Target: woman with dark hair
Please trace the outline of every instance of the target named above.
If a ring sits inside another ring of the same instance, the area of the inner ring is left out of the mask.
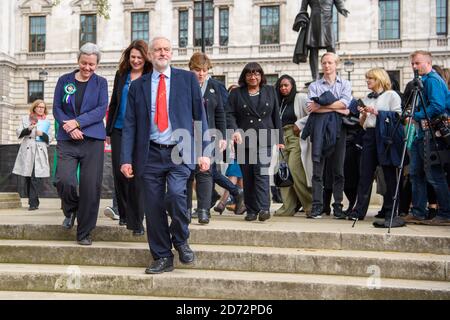
[[[139,191],[138,182],[136,177],[128,179],[120,172],[120,161],[122,132],[127,104],[128,91],[130,86],[133,81],[139,78],[144,74],[151,72],[152,66],[148,56],[148,44],[143,40],[134,40],[122,54],[119,65],[118,71],[116,72],[111,100],[109,107],[106,129],[107,138],[107,142],[111,144],[112,154],[112,162],[115,190],[119,214],[119,225],[126,225],[128,230],[133,230],[133,235],[139,236],[144,234],[143,224],[144,212],[143,205]],[[105,211],[106,214],[111,211]]]
[[[287,163],[293,178],[294,186],[281,188],[280,187],[283,203],[282,207],[276,211],[275,215],[284,216],[293,216],[296,212],[296,205],[299,200],[307,214],[311,211],[312,200],[311,189],[312,162],[311,157],[306,157],[309,142],[306,140],[300,140],[299,136],[295,134],[294,129],[298,120],[307,117],[306,100],[299,94],[297,94],[297,89],[295,80],[290,75],[282,75],[276,83],[275,87],[280,105],[280,117],[283,130],[285,146],[283,153],[284,158]],[[310,166],[309,176],[305,173]]]
[[[238,144],[237,151],[237,158],[243,174],[244,190],[244,199],[247,210],[246,221],[253,221],[257,219],[264,221],[270,218],[270,184],[268,172],[271,158],[272,145],[277,144],[278,148],[284,149],[282,130],[276,93],[273,87],[266,85],[267,81],[261,66],[254,61],[246,65],[241,73],[238,83],[240,87],[231,91],[227,105],[227,127],[235,131],[231,139]],[[242,130],[245,134],[244,139],[241,134]]]

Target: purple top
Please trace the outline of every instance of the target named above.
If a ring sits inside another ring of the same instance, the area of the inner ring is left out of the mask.
[[[320,79],[310,84],[308,91],[308,97],[307,102],[308,104],[312,102],[311,98],[318,97],[323,93],[329,90],[334,96],[348,108],[352,99],[351,86],[350,82],[344,79],[339,76],[337,76],[335,83],[331,85],[323,78]]]

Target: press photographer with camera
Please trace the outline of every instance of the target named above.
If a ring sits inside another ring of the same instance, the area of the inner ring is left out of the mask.
[[[405,222],[412,223],[434,225],[450,225],[450,194],[443,166],[449,158],[444,156],[449,154],[448,146],[444,138],[447,134],[448,126],[446,101],[449,94],[447,86],[439,75],[433,70],[431,53],[421,50],[413,52],[410,56],[412,68],[420,77],[415,78],[415,86],[419,88],[423,98],[418,100],[416,105],[413,101],[410,105],[415,106],[413,118],[417,133],[411,148],[411,161],[410,165],[413,197],[411,214],[404,218]],[[439,208],[436,217],[430,220],[426,220],[427,192],[426,184],[427,180],[432,185],[436,193]],[[437,155],[438,161],[432,159]]]
[[[384,221],[377,221],[373,223],[375,227],[385,228],[389,226],[391,218],[396,182],[396,168],[401,162],[400,156],[402,144],[401,135],[403,128],[397,125],[401,111],[401,98],[392,88],[389,76],[385,70],[380,68],[372,68],[366,74],[367,88],[371,91],[365,99],[359,101],[360,123],[365,131],[363,138],[360,165],[360,177],[358,187],[358,192],[356,205],[349,214],[349,219],[356,220],[362,220],[365,218],[369,205],[373,180],[377,166],[381,166],[386,185],[385,204],[384,202],[385,214]],[[403,220],[398,217],[394,216],[391,227],[403,227],[405,224]],[[393,143],[387,143],[391,140]],[[392,138],[387,140],[386,137]]]

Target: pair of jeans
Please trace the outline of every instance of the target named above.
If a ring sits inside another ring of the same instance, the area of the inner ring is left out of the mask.
[[[410,175],[412,186],[412,214],[419,218],[425,219],[428,215],[426,210],[428,197],[427,192],[427,182],[433,187],[436,194],[437,202],[439,207],[437,215],[443,218],[450,219],[450,194],[444,171],[440,164],[430,164],[429,155],[425,155],[424,148],[424,140],[427,138],[419,138],[413,141],[411,152]]]

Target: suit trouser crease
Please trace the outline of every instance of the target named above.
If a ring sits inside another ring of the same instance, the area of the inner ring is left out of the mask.
[[[187,211],[187,198],[186,191],[187,181],[192,171],[184,164],[177,165],[172,163],[171,158],[172,149],[163,149],[150,145],[147,163],[142,178],[145,194],[145,210],[148,241],[151,253],[154,259],[158,259],[164,257],[173,257],[172,249],[172,245],[177,246],[187,243],[189,236],[189,217]],[[167,212],[172,220],[169,226],[169,224]]]
[[[258,149],[245,149],[245,164],[240,164],[241,170],[243,175],[244,195],[244,201],[248,214],[257,214],[260,210],[269,211],[270,209],[270,182],[267,170],[270,166],[270,160],[271,148],[261,147]],[[257,153],[257,164],[250,164],[249,161],[251,153]],[[265,164],[261,163],[261,158],[269,158],[269,163]],[[263,157],[260,155],[266,155]]]
[[[342,205],[344,186],[344,166],[346,146],[346,130],[342,126],[340,133],[340,135],[336,142],[334,151],[327,159],[323,158],[320,162],[313,162],[312,192],[313,201],[312,202],[313,207],[316,206],[323,208],[323,176],[325,161],[328,160],[328,163],[331,167],[333,175],[333,190],[334,204]]]
[[[41,179],[36,177],[35,174],[35,168],[33,167],[32,173],[30,177],[25,177],[27,196],[28,194],[28,203],[30,207],[39,207],[40,202],[39,199],[39,190],[41,182]]]
[[[277,210],[277,214],[295,214],[295,209],[297,205],[297,198],[301,202],[304,209],[307,212],[311,210],[312,199],[311,188],[308,187],[307,180],[301,157],[301,151],[299,142],[299,138],[294,135],[292,127],[284,128],[284,134],[285,148],[283,151],[284,156],[287,161],[288,166],[293,178],[294,185],[290,187],[284,187],[280,188],[283,204],[281,208]],[[280,161],[282,158],[280,154]]]
[[[138,177],[136,177],[129,179],[124,176],[120,170],[120,160],[122,137],[122,132],[118,129],[113,129],[111,136],[112,162],[114,181],[114,186],[120,219],[125,220],[127,224],[127,229],[134,230],[142,230],[143,226],[144,212],[141,188]]]
[[[200,209],[209,210],[211,205],[211,201],[213,184],[213,178],[209,169],[207,172],[201,172],[198,165],[197,165],[195,170],[191,174],[187,182],[187,207],[192,208],[193,183],[195,177],[196,183],[197,208]]]
[[[72,212],[77,212],[77,239],[81,240],[89,234],[95,228],[98,215],[100,200],[103,173],[104,151],[104,144],[103,140],[86,139],[81,141],[58,141],[57,189],[62,201],[62,205],[65,216],[69,217]],[[78,164],[80,164],[80,171],[79,192],[77,192],[77,180],[76,173]]]
[[[360,162],[360,176],[358,188],[357,202],[354,209],[360,217],[365,217],[370,203],[371,194],[374,177],[376,169],[379,164],[377,154],[377,147],[374,128],[368,128],[363,138],[363,145]],[[387,211],[386,216],[390,216],[392,210],[393,200],[396,184],[396,168],[393,166],[381,166],[386,185],[386,192],[384,196],[384,206]]]

